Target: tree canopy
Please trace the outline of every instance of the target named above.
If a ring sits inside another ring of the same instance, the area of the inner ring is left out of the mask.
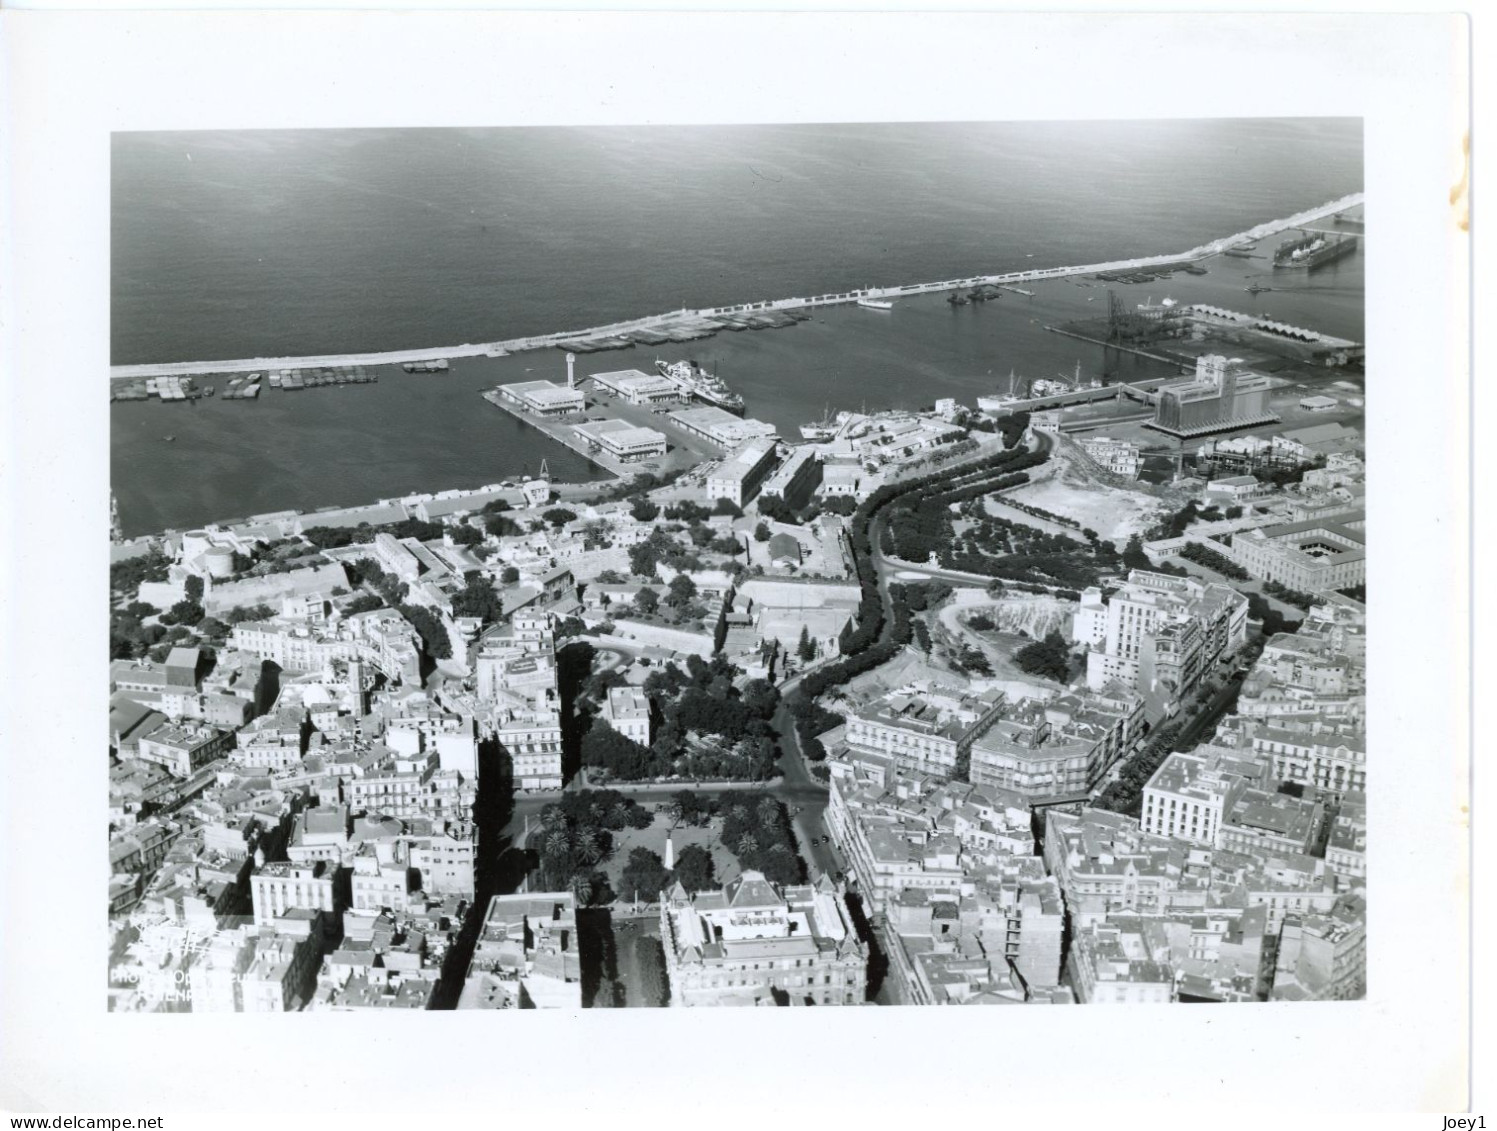
[[[693,893],[711,889],[716,886],[715,867],[710,852],[698,845],[687,845],[677,855],[673,876],[689,892]]]

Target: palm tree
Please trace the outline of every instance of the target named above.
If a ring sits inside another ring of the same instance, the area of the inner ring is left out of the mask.
[[[577,858],[583,863],[590,866],[597,863],[601,858],[602,854],[600,838],[596,830],[589,827],[585,827],[577,831],[575,838],[574,845]]]
[[[565,828],[552,830],[546,837],[544,854],[548,859],[563,862],[569,859],[572,848],[572,837]]]
[[[577,904],[581,906],[586,906],[590,904],[595,893],[595,881],[592,873],[578,872],[571,878],[570,889]]]
[[[540,813],[540,821],[541,827],[549,832],[565,828],[567,824],[567,817],[560,807],[555,805],[549,805]]]
[[[745,860],[751,857],[758,852],[759,845],[756,839],[750,834],[746,834],[739,839],[737,853],[741,859]]]
[[[761,825],[768,826],[772,825],[776,822],[780,810],[779,803],[772,798],[766,797],[758,804],[757,813]]]

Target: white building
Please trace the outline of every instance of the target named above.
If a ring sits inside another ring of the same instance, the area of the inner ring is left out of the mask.
[[[648,699],[638,687],[612,687],[608,693],[607,702],[604,707],[603,716],[617,732],[642,745],[648,745],[650,741],[650,704]]]
[[[1096,587],[1084,591],[1073,621],[1073,641],[1088,647],[1087,683],[1090,690],[1101,691],[1113,682],[1144,697],[1151,721],[1172,714],[1181,698],[1190,693],[1210,666],[1239,647],[1246,639],[1248,602],[1244,596],[1228,586],[1144,570],[1132,570],[1126,583],[1106,601]]]
[[[776,426],[752,419],[743,419],[714,406],[675,410],[667,418],[689,434],[723,448],[733,448],[751,439],[776,437]]]
[[[1204,847],[1221,848],[1221,832],[1234,803],[1243,792],[1261,780],[1258,765],[1249,758],[1236,757],[1224,750],[1203,747],[1203,752],[1170,754],[1152,776],[1143,791],[1141,827],[1145,834],[1183,839]]]
[[[582,412],[586,406],[582,392],[572,388],[560,386],[548,381],[538,380],[499,386],[498,391],[501,397],[528,412],[547,417],[567,415]]]
[[[759,438],[748,441],[728,455],[714,468],[708,472],[705,490],[708,503],[713,503],[720,499],[727,499],[740,508],[753,498],[762,483],[774,467],[777,459],[775,442],[769,438]]]
[[[596,388],[622,398],[630,404],[646,406],[680,402],[684,394],[676,383],[661,375],[648,374],[636,369],[593,374],[591,378]]]
[[[663,433],[649,428],[634,426],[623,420],[610,419],[574,425],[574,430],[589,446],[623,462],[636,462],[665,456],[667,449],[667,438]]]
[[[1142,463],[1139,447],[1135,444],[1103,436],[1078,439],[1079,445],[1089,458],[1109,472],[1131,479],[1137,477]]]

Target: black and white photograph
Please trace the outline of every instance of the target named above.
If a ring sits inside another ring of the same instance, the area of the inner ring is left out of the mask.
[[[1039,61],[880,91],[876,55],[942,29],[960,57],[993,50],[1108,59],[1111,35],[1151,45],[1168,21],[885,15],[449,14],[400,23],[279,14],[309,38],[252,61],[243,12],[181,39],[182,73],[140,78],[154,103],[93,98],[78,226],[18,179],[6,189],[89,254],[75,323],[16,298],[13,386],[26,405],[69,400],[14,419],[16,543],[60,597],[6,583],[23,721],[6,763],[52,762],[80,792],[8,790],[18,829],[81,861],[67,889],[67,1014],[120,1052],[136,1118],[212,1107],[212,1087],[151,1053],[213,1044],[249,1065],[336,1048],[370,1082],[359,1042],[376,1041],[396,1111],[462,1107],[402,1045],[560,1046],[538,1080],[596,1071],[588,1089],[733,1080],[732,1056],[772,1091],[818,1067],[827,1081],[981,1073],[975,1049],[1012,1046],[1059,1082],[1117,1054],[1098,1082],[1147,1071],[1149,1041],[1237,1059],[1230,1076],[1184,1086],[1193,1104],[1271,1103],[1249,1080],[1282,1057],[1308,1104],[1464,1110],[1469,869],[1467,564],[1466,149],[1452,132],[1431,200],[1399,195],[1413,135],[1464,126],[1460,106],[1408,122],[1346,36],[1399,40],[1381,17],[1282,18],[1285,59],[1272,58],[1273,26],[1179,20],[1176,67],[1143,45],[1111,72],[1055,73]],[[107,1109],[35,1046],[0,1102],[15,1111]],[[1319,1096],[1353,1042],[1420,1043],[1434,1067]],[[840,43],[804,107],[751,69],[781,48],[798,63]],[[306,60],[317,37],[339,41],[338,68],[374,43],[348,91]],[[5,898],[6,934],[33,929],[30,866]],[[1357,64],[1344,97],[1299,68],[1316,54]],[[1459,33],[1428,15],[1404,24],[1410,59]],[[200,107],[172,106],[241,49],[246,64]],[[732,26],[745,46],[723,69],[724,108],[698,100]],[[140,73],[185,25],[145,23]],[[501,70],[457,77],[426,40]],[[58,294],[60,281],[22,239],[14,255]],[[368,1082],[335,1102],[355,1111],[385,1104]],[[38,635],[58,604],[87,631]],[[128,27],[77,40],[95,58]],[[953,1006],[1113,1006],[1004,1013]],[[966,1068],[930,1057],[953,1040]],[[1057,1053],[1078,1038],[1116,1052]]]
[[[112,150],[110,1009],[199,1011],[1312,1001],[1365,995],[1367,837],[1364,246],[1371,244],[1359,120],[1176,121],[116,134]]]

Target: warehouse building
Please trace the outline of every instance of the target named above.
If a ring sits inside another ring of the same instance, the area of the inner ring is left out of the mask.
[[[707,441],[723,448],[733,448],[751,439],[776,437],[776,426],[757,420],[740,418],[722,409],[712,406],[679,410],[669,414],[668,418],[688,434]]]
[[[542,380],[538,380],[499,386],[498,391],[502,398],[536,415],[548,417],[562,416],[583,411],[585,406],[583,394],[578,390]]]
[[[635,462],[665,456],[667,448],[667,437],[657,430],[632,425],[622,420],[607,419],[575,425],[574,431],[588,444],[622,462]]]
[[[591,379],[598,390],[610,393],[623,399],[629,404],[647,406],[681,402],[684,394],[678,385],[664,376],[648,374],[636,369],[593,374]]]

